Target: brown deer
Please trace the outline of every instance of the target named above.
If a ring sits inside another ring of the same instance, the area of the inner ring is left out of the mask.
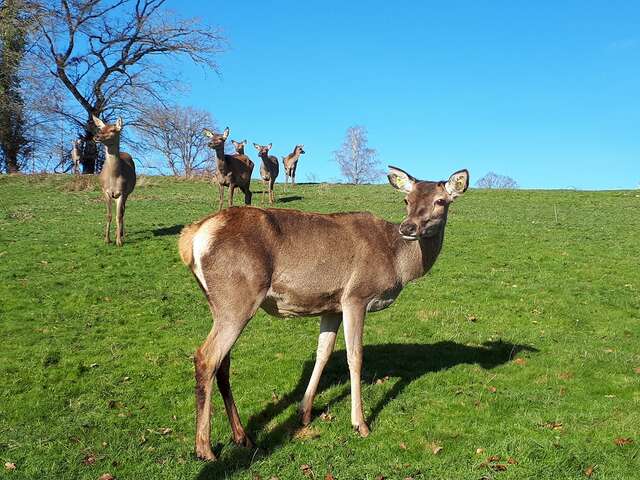
[[[184,263],[189,266],[206,297],[215,321],[209,335],[194,355],[195,372],[196,420],[195,452],[200,459],[215,460],[210,443],[210,420],[212,381],[215,376],[229,418],[235,443],[246,446],[252,445],[241,424],[229,383],[230,350],[258,307],[275,316],[321,316],[320,329],[315,366],[299,409],[303,425],[310,423],[314,398],[322,372],[334,347],[338,328],[343,321],[351,388],[351,424],[363,437],[370,433],[363,414],[361,399],[362,338],[365,313],[387,308],[407,283],[424,275],[434,263],[442,247],[449,204],[468,189],[469,177],[467,170],[456,171],[447,181],[433,182],[419,181],[398,168],[390,167],[389,180],[392,186],[406,194],[407,216],[399,226],[364,212],[325,214],[279,209],[233,208],[209,216],[184,228],[179,239],[179,252]]]
[[[130,154],[120,151],[120,136],[123,126],[122,118],[118,118],[115,124],[106,124],[93,114],[92,119],[97,129],[94,140],[103,144],[105,148],[105,161],[99,177],[105,199],[107,211],[105,234],[105,242],[110,244],[110,228],[112,217],[112,200],[116,199],[116,245],[123,246],[125,229],[124,224],[125,206],[128,197],[134,189],[136,182],[135,164]]]
[[[279,172],[279,166],[277,157],[268,154],[272,146],[271,142],[267,145],[261,145],[254,143],[254,147],[258,150],[258,154],[262,161],[260,169],[260,173],[263,183],[263,191],[262,202],[264,205],[264,197],[266,189],[268,189],[269,199],[269,203],[273,204],[275,200],[274,195],[274,185]]]
[[[238,142],[234,140],[231,140],[232,143],[236,152],[236,154],[243,155],[244,155],[244,148],[247,144],[247,140],[245,139],[244,141]]]
[[[229,134],[229,129],[227,126],[222,134],[215,133],[208,129],[204,129],[203,133],[210,139],[209,145],[216,153],[216,161],[217,169],[215,174],[219,187],[219,211],[222,210],[224,197],[224,186],[229,187],[229,206],[233,206],[233,200],[234,192],[236,187],[241,189],[245,196],[245,204],[250,206],[252,195],[250,188],[251,175],[255,164],[243,153],[237,153],[233,155],[228,155],[224,153],[224,144]],[[244,152],[244,143],[241,150]]]
[[[79,174],[80,172],[81,161],[82,143],[82,139],[78,138],[73,142],[71,151],[72,169],[72,174]]]
[[[284,157],[283,156],[283,161],[285,173],[285,189],[287,184],[288,179],[291,178],[291,182],[292,186],[295,186],[295,176],[298,162],[300,155],[305,153],[304,148],[303,150],[304,145],[300,144],[295,146],[293,152]]]

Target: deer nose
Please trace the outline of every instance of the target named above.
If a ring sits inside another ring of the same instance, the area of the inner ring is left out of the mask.
[[[407,223],[402,223],[399,230],[401,234],[408,236],[414,236],[416,233],[417,229],[417,225],[413,223],[409,222],[405,222]]]

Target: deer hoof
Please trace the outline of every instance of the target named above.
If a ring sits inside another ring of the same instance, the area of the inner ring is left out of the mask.
[[[359,425],[355,425],[354,428],[359,434],[362,438],[365,438],[369,436],[370,432],[368,425],[365,423],[363,423]]]
[[[217,459],[210,446],[205,446],[207,447],[196,447],[195,455],[199,460],[208,461],[216,461]]]
[[[244,436],[238,439],[234,439],[234,443],[238,446],[249,449],[253,449],[255,448],[255,444],[254,443],[249,436],[245,434]]]
[[[300,423],[304,426],[308,426],[311,422],[311,411],[302,411],[299,413]]]
[[[124,242],[123,239],[119,238],[117,239],[116,240],[116,245],[120,247],[123,246]]]

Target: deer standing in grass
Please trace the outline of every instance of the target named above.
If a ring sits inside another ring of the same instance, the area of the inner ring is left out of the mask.
[[[219,211],[223,209],[224,193],[224,186],[229,187],[229,206],[233,206],[233,199],[235,188],[240,188],[245,196],[245,204],[250,206],[252,195],[250,188],[250,182],[254,164],[248,156],[238,153],[234,155],[228,155],[224,153],[224,145],[229,133],[229,129],[227,126],[222,134],[215,133],[208,129],[204,129],[204,133],[210,140],[209,145],[216,153],[216,161],[217,169],[215,174],[216,180],[219,186]],[[242,146],[242,152],[244,152],[244,143]],[[236,142],[239,146],[241,142]]]
[[[447,181],[433,182],[419,181],[398,168],[390,167],[389,182],[397,189],[406,194],[407,216],[399,226],[364,212],[323,214],[280,209],[232,208],[209,216],[184,228],[179,239],[179,252],[184,263],[189,266],[206,297],[215,321],[209,335],[194,355],[195,372],[196,420],[195,454],[201,459],[215,460],[210,443],[210,424],[212,379],[216,378],[236,444],[247,446],[253,445],[241,423],[229,384],[230,351],[243,329],[259,308],[275,316],[321,316],[320,329],[315,366],[299,409],[303,425],[310,423],[313,402],[322,372],[333,350],[339,325],[343,322],[351,387],[351,424],[363,437],[369,434],[361,403],[362,336],[366,312],[380,310],[389,306],[407,283],[424,275],[434,263],[442,247],[449,204],[468,189],[469,177],[467,170],[456,171]]]
[[[99,177],[107,208],[105,235],[105,242],[110,244],[110,228],[112,217],[112,200],[116,199],[116,244],[121,247],[124,242],[125,227],[124,222],[126,200],[134,189],[136,182],[135,164],[130,154],[120,151],[120,136],[123,125],[122,118],[118,118],[115,124],[107,124],[94,115],[92,118],[97,130],[94,136],[95,141],[102,143],[105,148],[105,161]]]
[[[288,179],[291,178],[291,183],[293,187],[295,184],[295,176],[298,162],[300,155],[305,153],[304,148],[303,150],[304,145],[300,144],[295,146],[293,152],[284,157],[283,156],[283,161],[285,173],[285,189],[287,184]]]
[[[79,138],[73,142],[71,151],[72,169],[72,174],[80,174],[81,157],[82,145],[82,140]]]
[[[265,190],[268,189],[269,203],[273,204],[275,200],[274,191],[274,185],[279,172],[279,166],[277,157],[268,154],[272,146],[271,142],[267,145],[261,145],[254,143],[254,147],[258,150],[258,154],[262,161],[261,163],[260,172],[264,187],[263,190],[262,202],[264,205],[264,200]]]

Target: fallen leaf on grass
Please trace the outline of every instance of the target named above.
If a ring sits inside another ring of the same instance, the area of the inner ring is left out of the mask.
[[[558,374],[558,378],[562,380],[569,380],[573,378],[574,376],[574,374],[572,372],[568,371],[563,371],[565,372],[561,372]]]
[[[495,465],[491,465],[491,468],[496,471],[506,471],[508,467],[507,466],[506,464],[493,464]]]
[[[493,386],[492,386],[488,388],[489,392],[491,393],[495,393],[497,392],[497,388]]]
[[[485,449],[483,448],[477,448],[476,450],[476,454],[481,454],[485,452]]]
[[[147,429],[148,432],[160,435],[167,435],[171,433],[172,431],[172,429],[167,427],[164,427],[157,430],[149,429]]]
[[[306,464],[304,464],[300,466],[300,468],[303,474],[308,477],[313,477],[314,475],[314,473],[310,465]]]
[[[513,457],[509,457],[507,460],[507,463],[513,465],[517,464],[518,463]]]
[[[335,478],[331,473],[327,473],[324,480],[335,480]]]
[[[475,322],[477,321],[477,317],[475,315],[471,314],[469,315],[467,315],[467,320],[471,322]]]
[[[320,434],[318,430],[308,426],[297,429],[292,437],[296,440],[307,440],[314,439],[320,437]]]
[[[436,455],[440,453],[443,449],[443,447],[439,445],[432,445],[431,450],[434,455]]]
[[[405,443],[404,442],[400,442],[399,447],[404,450],[407,450],[407,447]]]
[[[320,414],[320,419],[324,421],[329,422],[333,420],[335,418],[333,414],[326,412],[324,412]]]
[[[614,440],[614,444],[618,446],[624,446],[629,445],[633,443],[633,440],[630,438],[625,438],[619,437]]]
[[[588,477],[591,477],[594,471],[595,466],[588,466],[584,471],[584,475]]]
[[[82,462],[85,466],[89,466],[95,464],[97,459],[95,455],[93,454],[89,454],[85,456]]]
[[[634,367],[634,371],[636,374],[640,374],[640,367],[636,367],[635,369]]]
[[[108,473],[106,473],[102,475],[97,479],[100,480],[115,480],[115,476],[114,478],[111,474]]]
[[[548,422],[543,426],[545,427],[554,430],[558,431],[563,429],[563,424],[559,422]]]
[[[514,360],[515,365],[516,364],[522,366],[526,364],[526,359],[522,358],[523,357],[519,357]]]
[[[11,471],[16,470],[17,467],[15,463],[11,462],[6,462],[4,465],[5,469]]]
[[[389,376],[386,376],[382,378],[376,380],[376,385],[380,385],[384,383],[389,380]]]
[[[494,462],[495,462],[499,461],[501,457],[498,455],[493,455],[489,457],[488,457],[486,461],[489,463]]]

